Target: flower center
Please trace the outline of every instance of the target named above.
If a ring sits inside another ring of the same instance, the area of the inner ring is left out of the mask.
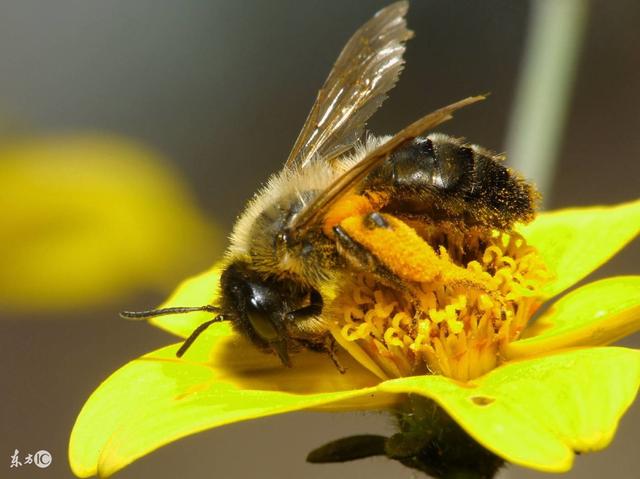
[[[360,274],[342,288],[332,306],[336,322],[332,327],[332,334],[354,357],[375,363],[388,377],[433,373],[464,381],[483,375],[500,364],[501,348],[518,337],[541,302],[540,289],[551,277],[536,251],[518,233],[493,231],[488,238],[476,233],[448,235],[441,232],[418,231],[421,235],[438,254],[441,265],[465,271],[469,281],[450,281],[450,275],[444,274],[429,282],[413,283],[405,290],[401,291],[382,284],[369,274]]]

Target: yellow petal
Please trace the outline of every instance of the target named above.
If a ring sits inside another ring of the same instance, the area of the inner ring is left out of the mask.
[[[161,349],[129,363],[113,374],[92,394],[79,415],[71,435],[69,453],[72,470],[81,478],[97,474],[109,476],[138,458],[166,444],[193,433],[229,423],[302,409],[361,409],[388,406],[394,400],[393,396],[375,391],[376,377],[347,357],[339,357],[347,368],[347,374],[341,375],[327,356],[319,353],[303,352],[293,356],[294,369],[284,368],[276,357],[263,354],[231,332],[228,324],[213,325],[180,360],[175,358],[176,345]]]
[[[176,173],[156,154],[137,144],[115,137],[92,135],[88,136],[57,136],[29,139],[3,144],[0,148],[0,210],[2,214],[0,245],[3,261],[0,270],[0,308],[26,311],[87,308],[99,304],[114,303],[116,298],[146,290],[168,288],[186,273],[209,263],[218,250],[211,225],[198,211],[192,198]]]
[[[216,265],[208,271],[189,278],[183,281],[167,300],[159,308],[212,305],[218,291],[218,285],[220,277],[220,267]],[[159,316],[151,319],[150,323],[178,336],[186,338],[201,324],[211,319],[214,315],[209,312],[193,312],[189,313]]]
[[[440,376],[425,376],[396,379],[380,384],[379,390],[398,393],[415,393],[434,399],[474,438],[483,446],[512,463],[548,472],[561,472],[572,468],[573,451],[590,451],[605,448],[613,437],[619,420],[635,398],[640,384],[640,351],[621,348],[587,348],[503,365],[477,380],[466,384],[458,383]]]
[[[519,232],[534,246],[539,250],[547,265],[556,275],[555,279],[545,287],[544,292],[547,297],[554,296],[576,283],[603,264],[640,233],[640,200],[614,206],[568,209],[540,214],[532,223],[520,227]]]
[[[577,346],[596,346],[609,344],[634,332],[640,330],[640,276],[624,276],[604,279],[581,287],[569,293],[552,305],[550,309],[525,331],[525,338],[511,343],[506,346],[503,353],[507,359],[528,357],[559,349]]]

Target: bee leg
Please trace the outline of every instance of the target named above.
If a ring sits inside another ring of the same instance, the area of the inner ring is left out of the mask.
[[[372,273],[382,278],[393,282],[392,286],[411,293],[419,283],[427,283],[437,280],[452,284],[462,284],[486,291],[487,289],[484,279],[475,273],[455,264],[449,259],[436,252],[413,228],[400,219],[388,214],[374,212],[366,215],[355,215],[347,218],[334,228],[334,233],[338,246],[338,253],[344,256],[355,268]]]
[[[309,304],[301,308],[291,311],[287,313],[285,319],[290,322],[294,322],[299,319],[304,319],[321,314],[323,307],[323,299],[321,295],[317,290],[313,289],[310,293],[309,298]]]
[[[342,374],[346,374],[346,368],[342,366],[337,356],[337,343],[331,334],[327,333],[319,340],[317,334],[310,335],[306,337],[302,334],[297,334],[296,339],[303,344],[305,348],[316,352],[322,352],[327,353],[332,362],[338,371]]]
[[[335,350],[331,349],[327,349],[326,352],[328,353],[329,357],[334,365],[337,369],[340,374],[346,374],[346,369],[341,364],[339,361],[337,356]]]
[[[338,359],[338,355],[337,346],[338,344],[331,334],[327,334],[324,338],[322,343],[316,343],[317,350],[327,353],[333,364],[340,373],[343,374],[347,372],[346,368],[342,365]]]
[[[345,374],[346,370],[339,362],[336,355],[336,343],[334,338],[329,334],[325,334],[321,341],[318,341],[318,333],[315,331],[305,331],[299,324],[295,327],[291,327],[290,336],[304,345],[308,349],[319,352],[326,352],[329,356],[331,360],[341,374]],[[302,308],[288,312],[285,317],[286,321],[293,323],[299,322],[321,314],[323,307],[323,299],[321,294],[316,290],[312,290],[309,297],[310,303]]]
[[[325,351],[329,356],[329,357],[337,369],[341,374],[345,374],[346,370],[341,364],[338,359],[337,354],[337,344],[335,340],[330,334],[325,337]]]
[[[397,275],[387,266],[372,252],[349,235],[341,225],[332,227],[334,232],[338,248],[338,253],[350,263],[356,270],[372,274],[380,282],[394,288],[411,293],[413,287]],[[376,227],[387,228],[386,223],[380,222],[385,219],[378,213],[372,213],[366,216],[370,222]]]

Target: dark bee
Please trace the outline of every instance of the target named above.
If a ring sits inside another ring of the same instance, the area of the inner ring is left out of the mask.
[[[515,222],[532,219],[536,194],[532,187],[500,163],[502,159],[487,150],[441,134],[420,135],[449,119],[455,110],[485,98],[473,96],[426,115],[390,138],[370,138],[360,143],[366,121],[377,110],[395,84],[403,66],[404,42],[413,35],[406,27],[407,2],[397,2],[380,11],[354,34],[339,56],[312,109],[282,171],[273,176],[254,197],[236,223],[227,252],[216,305],[164,309],[135,313],[125,312],[122,316],[137,318],[200,310],[218,313],[215,318],[196,329],[176,354],[180,357],[203,330],[213,322],[228,320],[259,349],[277,354],[284,365],[291,366],[290,352],[306,349],[328,352],[340,370],[333,352],[333,342],[321,313],[338,285],[353,278],[354,272],[367,272],[387,285],[402,288],[412,280],[398,266],[393,244],[376,245],[366,232],[379,228],[395,232],[407,227],[408,223],[463,232],[473,229],[486,232],[510,229]]]

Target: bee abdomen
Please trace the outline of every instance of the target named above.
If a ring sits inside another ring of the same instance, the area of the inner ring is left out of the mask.
[[[423,216],[425,220],[461,222],[467,226],[481,226],[500,229],[508,229],[517,221],[525,222],[532,219],[537,195],[533,187],[503,165],[496,157],[478,148],[440,134],[436,134],[423,138],[416,138],[398,149],[382,164],[368,175],[364,183],[363,192],[384,192],[389,199],[382,211],[398,215]]]

